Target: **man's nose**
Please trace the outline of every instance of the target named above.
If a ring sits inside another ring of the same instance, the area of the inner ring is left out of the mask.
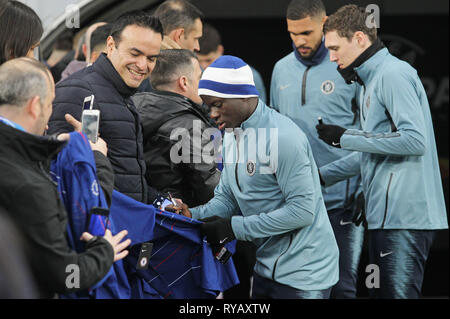
[[[219,113],[216,108],[211,108],[210,113],[210,118],[215,120],[216,119],[218,118],[219,114]]]
[[[137,67],[141,70],[147,70],[148,68],[148,61],[146,57],[144,56],[139,56],[136,62]]]
[[[337,60],[336,54],[331,51],[329,51],[330,57],[330,61],[332,62],[336,62]]]
[[[198,52],[200,51],[200,47],[199,40],[195,40],[194,47],[194,52]]]
[[[306,44],[306,42],[304,38],[300,36],[297,36],[294,41],[296,47],[298,48]]]

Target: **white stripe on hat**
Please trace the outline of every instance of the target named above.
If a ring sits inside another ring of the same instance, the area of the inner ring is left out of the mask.
[[[258,95],[254,94],[248,94],[244,95],[240,94],[228,94],[215,91],[203,88],[199,88],[198,91],[198,95],[205,95],[217,97],[222,98],[244,98],[255,97],[259,97]]]
[[[230,84],[244,84],[255,85],[251,68],[247,65],[237,69],[227,68],[221,68],[209,67],[205,69],[202,76],[202,80],[209,80],[221,83]]]

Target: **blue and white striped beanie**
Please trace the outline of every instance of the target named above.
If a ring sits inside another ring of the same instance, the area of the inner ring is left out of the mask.
[[[254,84],[252,69],[240,58],[228,55],[224,55],[215,60],[211,65],[204,70],[199,84],[198,95],[206,95],[223,98],[239,98],[258,97],[259,93]]]

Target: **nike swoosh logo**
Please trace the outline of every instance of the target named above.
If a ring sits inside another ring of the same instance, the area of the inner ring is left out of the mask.
[[[392,251],[386,253],[380,252],[380,257],[382,258],[393,253]]]
[[[340,225],[344,226],[345,225],[354,223],[351,221],[344,222],[342,219],[340,222]]]
[[[223,244],[228,238],[229,237],[226,237],[218,242],[221,244]]]
[[[283,85],[278,88],[281,90],[283,90],[289,87],[291,85],[289,84],[287,85]]]
[[[339,143],[332,142],[333,147],[334,146],[337,146],[341,144]]]

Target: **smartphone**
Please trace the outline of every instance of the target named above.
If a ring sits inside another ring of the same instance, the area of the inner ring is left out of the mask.
[[[92,110],[93,108],[94,99],[94,95],[92,95],[85,97],[83,104],[83,108],[82,111],[87,110]]]
[[[165,210],[165,207],[168,205],[173,205],[173,202],[170,200],[162,196],[159,196],[154,200],[153,205],[154,207],[161,210]]]
[[[98,138],[99,126],[100,111],[98,110],[86,109],[88,110],[84,110],[83,109],[81,123],[82,121],[82,133],[84,133],[88,138],[91,142],[96,143]]]

